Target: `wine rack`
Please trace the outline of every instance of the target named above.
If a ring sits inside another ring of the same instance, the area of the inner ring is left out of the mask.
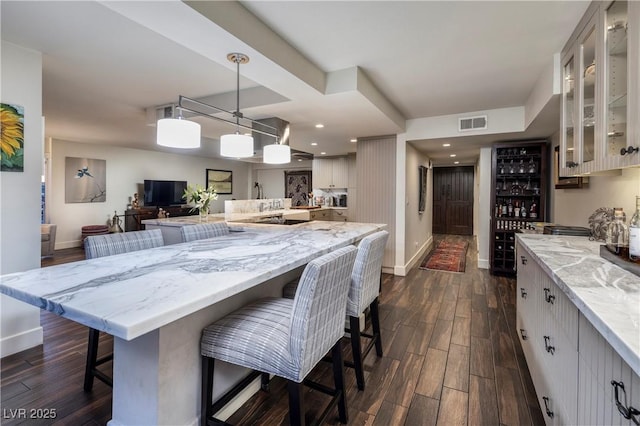
[[[535,141],[503,142],[494,144],[492,152],[492,179],[490,268],[492,274],[503,275],[512,275],[516,274],[515,249],[515,233],[520,230],[533,229],[533,222],[544,222],[546,218],[546,207],[548,171],[547,140],[537,140]]]

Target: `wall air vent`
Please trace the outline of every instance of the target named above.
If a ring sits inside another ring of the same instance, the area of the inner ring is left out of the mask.
[[[484,116],[468,117],[463,118],[459,118],[459,127],[458,131],[461,132],[476,130],[487,129],[487,117],[485,114]]]

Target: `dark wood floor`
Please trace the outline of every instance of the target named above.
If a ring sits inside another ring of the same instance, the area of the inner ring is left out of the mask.
[[[544,424],[515,329],[515,280],[491,275],[485,270],[477,269],[475,243],[469,237],[446,236],[452,239],[464,239],[470,242],[465,273],[460,274],[413,269],[406,277],[384,276],[380,307],[384,353],[383,358],[376,358],[374,350],[366,360],[366,390],[357,391],[353,370],[347,369],[347,389],[350,425],[447,425],[451,424],[516,425]],[[32,424],[104,425],[111,418],[111,389],[97,380],[91,393],[83,392],[82,385],[86,348],[87,328],[46,312],[41,313],[45,339],[43,345],[2,359],[0,387],[3,425]],[[284,381],[273,379],[270,393],[259,392],[228,420],[235,425],[288,425],[288,405]],[[14,418],[17,409],[40,409],[55,409],[57,419],[36,421],[26,418]],[[68,249],[56,252],[55,258],[43,260],[43,266],[82,259],[82,250]],[[327,397],[310,390],[306,398],[309,419],[320,412]],[[321,363],[312,374],[316,380],[326,383],[331,376],[328,363]],[[101,351],[109,351],[113,341],[108,337],[101,339]],[[328,424],[338,424],[337,414],[329,417]],[[345,344],[346,358],[351,357]]]

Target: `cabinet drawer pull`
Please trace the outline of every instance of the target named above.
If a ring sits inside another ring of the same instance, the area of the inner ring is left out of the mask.
[[[545,405],[545,409],[546,413],[549,418],[553,418],[554,416],[554,415],[553,411],[550,410],[549,405],[549,398],[545,396],[543,399]]]
[[[639,151],[640,149],[639,147],[636,147],[630,146],[626,148],[621,148],[620,154],[623,156],[627,154],[632,154]]]
[[[521,289],[521,298],[525,298],[526,300],[527,296],[527,290],[526,292],[525,288],[521,288],[520,291]]]
[[[555,347],[550,345],[549,343],[550,341],[550,337],[548,336],[544,336],[545,347],[546,351],[552,355],[553,355],[555,351]]]
[[[524,266],[527,262],[527,258],[525,256],[521,256],[521,262]]]
[[[614,388],[615,402],[619,412],[625,419],[632,420],[636,425],[640,425],[640,411],[633,407],[627,405],[627,399],[626,392],[623,381],[618,382],[612,379],[611,384]],[[624,400],[624,404],[620,401],[618,389],[622,390]]]
[[[554,295],[550,295],[550,288],[544,288],[545,298],[546,302],[549,303],[554,304],[555,297]]]
[[[528,340],[528,335],[526,334],[526,330],[522,329],[520,329],[520,332],[522,340]]]

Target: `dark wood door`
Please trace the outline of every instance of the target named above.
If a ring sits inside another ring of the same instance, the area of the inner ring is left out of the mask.
[[[441,168],[434,168],[433,175],[434,184],[433,191],[433,234],[473,235],[473,205],[474,183],[474,172],[473,167],[443,167]]]

